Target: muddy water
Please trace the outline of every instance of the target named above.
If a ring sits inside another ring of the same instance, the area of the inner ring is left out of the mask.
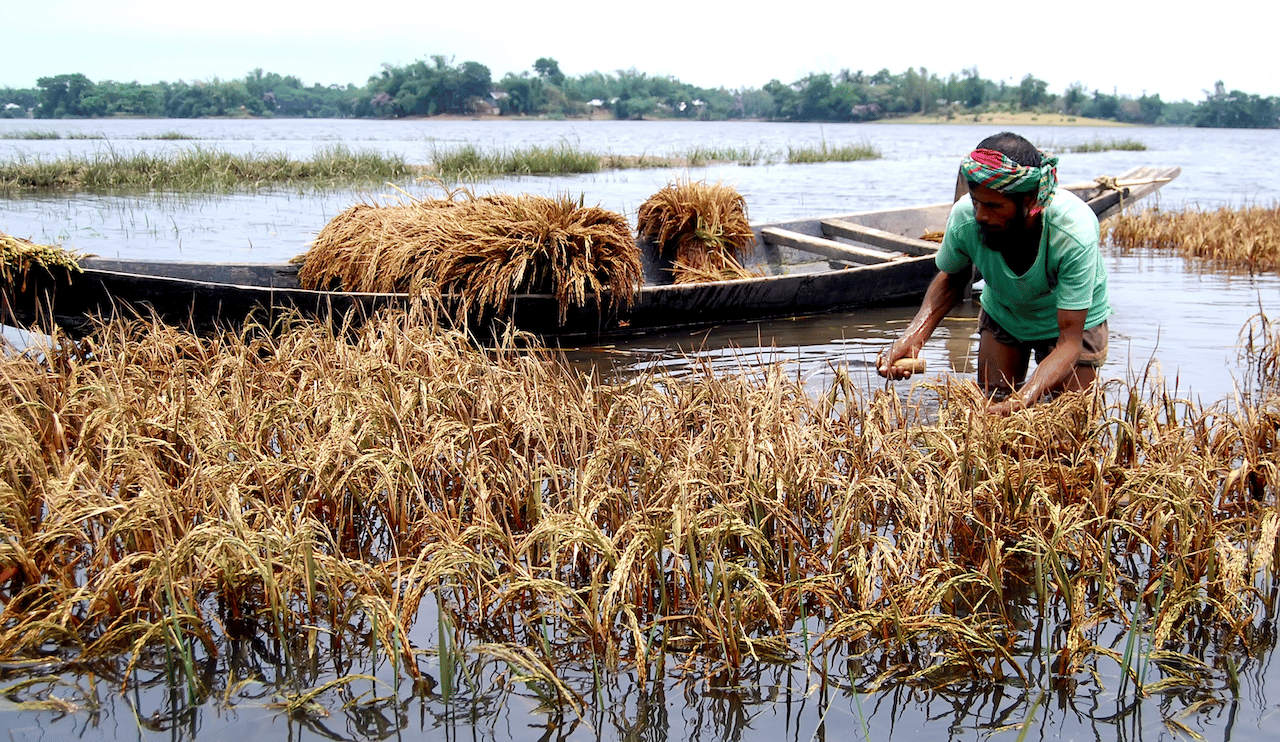
[[[1114,668],[1070,688],[1051,689],[1030,671],[1034,687],[990,686],[925,693],[904,689],[855,695],[802,666],[756,668],[733,687],[640,685],[627,675],[606,679],[602,689],[579,677],[592,712],[581,721],[554,718],[520,685],[447,703],[428,693],[372,684],[364,696],[327,705],[326,716],[289,716],[266,705],[279,697],[280,668],[262,667],[227,699],[187,706],[156,677],[128,696],[96,687],[92,679],[67,677],[63,697],[95,699],[70,713],[19,709],[0,699],[1,723],[14,739],[408,738],[413,739],[885,739],[940,740],[1018,737],[1016,724],[1033,717],[1031,736],[1138,740],[1175,739],[1178,723],[1209,739],[1257,741],[1280,738],[1280,708],[1273,694],[1280,677],[1266,650],[1239,667],[1239,695],[1217,687],[1194,697],[1161,694],[1136,704],[1116,697]],[[300,157],[336,142],[403,154],[413,162],[428,162],[432,148],[467,143],[496,147],[566,142],[583,149],[627,155],[670,155],[701,145],[783,150],[786,146],[868,142],[882,149],[884,159],[864,163],[726,165],[689,171],[641,170],[565,178],[525,178],[478,185],[478,191],[570,193],[628,214],[672,177],[708,178],[737,184],[757,221],[918,204],[950,198],[957,158],[991,130],[978,126],[699,124],[595,122],[131,121],[39,122],[0,120],[0,132],[32,130],[101,135],[107,139],[0,140],[0,160],[92,152],[212,146],[235,151],[285,151]],[[107,256],[264,262],[282,261],[298,253],[329,218],[356,200],[375,198],[389,189],[312,194],[289,191],[209,197],[162,195],[135,197],[73,196],[0,199],[0,230]],[[1242,326],[1260,310],[1280,316],[1280,279],[1211,270],[1169,256],[1107,252],[1113,300],[1109,378],[1145,380],[1157,369],[1168,384],[1210,403],[1230,396],[1246,373],[1235,349]],[[870,365],[877,351],[903,329],[915,307],[887,308],[653,336],[569,351],[574,361],[628,372],[654,365],[682,373],[699,363],[724,371],[782,363],[814,392],[825,387],[840,367],[870,390],[884,387]],[[1280,197],[1280,175],[1256,164],[1275,158],[1280,131],[1046,128],[1025,132],[1039,144],[1053,146],[1120,137],[1142,140],[1149,151],[1063,155],[1062,180],[1086,180],[1139,165],[1178,165],[1184,174],[1161,194],[1165,207],[1271,202]],[[953,311],[924,350],[930,374],[972,375],[976,307],[969,303]],[[434,616],[423,615],[412,638],[420,647],[435,646]],[[190,142],[141,139],[174,130],[199,138]],[[389,684],[395,681],[386,665],[368,670]],[[6,685],[23,671],[0,667]]]
[[[1280,277],[1274,274],[1254,275],[1216,271],[1166,255],[1114,255],[1108,260],[1113,316],[1110,321],[1110,349],[1103,377],[1150,385],[1158,380],[1207,402],[1230,397],[1248,380],[1239,345],[1240,332],[1261,310],[1280,315]],[[571,351],[569,358],[627,371],[656,367],[678,371],[708,365],[721,371],[781,362],[813,391],[828,387],[837,369],[842,367],[868,391],[885,387],[873,368],[876,354],[901,333],[916,311],[912,305],[666,334]],[[943,374],[973,379],[977,342],[977,299],[952,311],[921,353],[928,363],[927,379]]]

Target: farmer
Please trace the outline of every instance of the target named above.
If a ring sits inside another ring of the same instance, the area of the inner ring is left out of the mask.
[[[970,192],[955,203],[935,262],[940,272],[931,282],[920,309],[901,337],[880,353],[876,364],[882,377],[907,378],[911,371],[893,366],[901,358],[915,358],[943,317],[962,299],[974,265],[984,280],[979,318],[978,384],[993,398],[988,411],[999,416],[1034,404],[1046,395],[1089,388],[1107,355],[1109,306],[1106,274],[1099,248],[1099,224],[1090,207],[1070,192],[1057,190],[1056,158],[1043,153],[1021,136],[1005,132],[984,139],[963,161],[960,169]],[[1026,375],[1032,353],[1038,364],[1028,380]]]

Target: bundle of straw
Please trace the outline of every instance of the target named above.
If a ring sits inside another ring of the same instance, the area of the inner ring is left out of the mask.
[[[676,182],[665,187],[642,204],[638,212],[638,233],[649,243],[653,259],[660,264],[670,264],[676,284],[760,275],[746,270],[737,259],[754,247],[754,234],[749,226],[744,198],[731,186],[701,182]]]
[[[47,268],[56,267],[63,268],[71,272],[79,272],[78,258],[81,256],[57,246],[42,245],[0,232],[0,285],[11,286],[20,280],[23,284],[20,290],[25,290],[25,277],[33,266]]]
[[[357,291],[457,294],[464,313],[502,308],[515,292],[552,292],[558,301],[562,321],[569,307],[584,305],[589,292],[600,302],[606,290],[611,300],[627,305],[634,299],[641,277],[640,253],[624,216],[599,207],[586,207],[565,196],[554,198],[531,195],[455,196],[385,206],[358,204],[338,215],[322,230],[305,256],[298,276],[303,287]]]

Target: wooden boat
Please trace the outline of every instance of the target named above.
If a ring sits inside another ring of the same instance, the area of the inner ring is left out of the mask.
[[[921,296],[936,273],[933,257],[938,245],[920,237],[944,229],[951,202],[930,205],[754,225],[758,245],[747,263],[767,274],[761,277],[682,285],[643,285],[630,307],[607,302],[571,308],[562,321],[556,300],[551,294],[521,294],[500,312],[477,320],[483,323],[501,322],[546,338],[590,339],[691,327],[840,311],[868,305],[910,301]],[[334,321],[353,315],[364,316],[382,307],[407,306],[419,300],[409,295],[316,291],[299,288],[296,264],[227,264],[87,258],[80,261],[83,273],[69,275],[63,270],[33,269],[19,285],[0,287],[0,322],[38,328],[57,325],[75,334],[90,328],[92,316],[134,312],[201,331],[240,323],[251,314],[265,321],[289,310]],[[1180,168],[1136,168],[1116,178],[1063,186],[1083,198],[1102,220],[1151,193],[1180,174]]]

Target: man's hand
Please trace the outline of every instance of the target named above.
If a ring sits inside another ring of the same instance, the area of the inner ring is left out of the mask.
[[[903,379],[923,371],[921,367],[907,368],[894,364],[903,359],[917,359],[921,349],[943,318],[963,297],[963,291],[972,276],[972,271],[967,269],[955,274],[938,273],[931,282],[920,308],[899,339],[878,355],[876,363],[877,371],[881,376],[893,379]]]
[[[1013,413],[1026,408],[1026,404],[1020,395],[1013,395],[1000,402],[989,405],[987,409],[988,414],[999,417],[1007,417]]]
[[[909,378],[914,372],[923,372],[923,361],[918,358],[919,348],[910,348],[899,340],[892,344],[878,355],[876,364],[877,370],[880,376],[893,379],[902,379]]]

